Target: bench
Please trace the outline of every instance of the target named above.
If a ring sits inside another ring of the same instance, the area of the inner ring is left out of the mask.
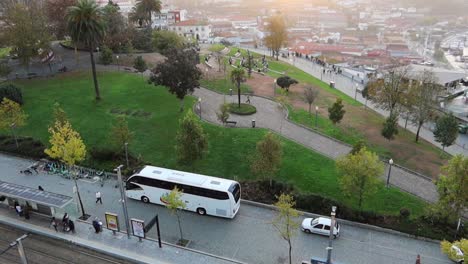
[[[237,122],[238,121],[232,121],[228,120],[227,119],[226,124],[236,126]]]

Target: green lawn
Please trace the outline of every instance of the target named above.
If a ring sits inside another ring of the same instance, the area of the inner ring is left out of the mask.
[[[25,80],[16,82],[24,89],[24,109],[29,114],[28,125],[18,130],[19,134],[36,138],[46,143],[48,139],[47,127],[51,122],[53,104],[58,101],[66,112],[73,126],[82,136],[89,150],[94,147],[105,148],[110,144],[109,135],[112,124],[116,119],[116,115],[111,113],[112,109],[128,110],[130,112],[138,110],[151,113],[151,117],[128,117],[129,126],[134,132],[134,140],[129,146],[132,153],[141,155],[146,162],[159,166],[184,170],[221,177],[236,179],[254,179],[249,168],[249,162],[255,151],[256,142],[260,140],[268,130],[261,129],[232,129],[203,123],[203,127],[208,136],[209,152],[203,160],[199,161],[192,167],[178,166],[175,159],[175,135],[178,125],[178,120],[184,113],[179,113],[179,103],[175,96],[168,93],[165,88],[149,85],[140,75],[113,73],[99,73],[102,101],[95,102],[91,75],[87,73],[77,73],[65,75],[52,79],[43,79]],[[334,161],[282,137],[284,152],[282,165],[277,178],[295,185],[302,192],[320,194],[356,208],[356,201],[345,198],[339,188],[338,179]],[[379,192],[364,203],[363,209],[382,213],[397,214],[402,207],[410,208],[413,217],[421,214],[425,203],[410,195],[393,188],[387,189],[382,185]],[[195,102],[194,98],[188,97],[185,102],[188,112]],[[87,160],[88,166],[92,162]]]
[[[4,48],[0,48],[0,59],[2,59],[6,57],[10,53],[11,49],[10,47],[6,47]]]
[[[295,79],[301,83],[311,84],[319,87],[335,95],[340,98],[342,98],[344,102],[346,102],[351,105],[357,106],[361,106],[362,104],[351,97],[336,89],[332,88],[326,83],[320,80],[301,70],[294,66],[282,61],[277,61],[269,56],[266,56],[268,63],[270,69],[276,71],[275,73],[271,71],[267,73],[270,76],[277,78],[283,75],[276,73],[277,72],[283,72],[290,77]],[[237,53],[238,48],[232,47],[229,55],[232,56]],[[243,49],[240,49],[241,56],[247,57],[247,51]],[[263,55],[253,52],[251,52],[255,58],[259,58],[263,56]]]
[[[225,47],[224,45],[220,44],[214,44],[210,46],[209,51],[214,52],[218,52],[222,51]]]
[[[234,84],[229,80],[231,79],[201,79],[200,82],[201,86],[208,89],[216,91],[220,93],[227,94],[229,94],[231,89],[233,90],[233,94],[237,94],[237,89]],[[250,86],[246,84],[241,84],[241,93],[252,93],[252,90]]]
[[[289,119],[299,124],[301,124],[313,129],[315,129],[324,134],[341,141],[349,144],[354,145],[360,141],[367,141],[364,136],[361,132],[353,128],[347,127],[343,127],[339,125],[334,125],[331,120],[327,116],[319,115],[317,117],[317,122],[316,124],[314,108],[310,114],[305,110],[288,106],[289,115]],[[379,146],[371,145],[367,147],[373,151],[377,153],[380,157],[389,157],[390,154],[388,150]]]

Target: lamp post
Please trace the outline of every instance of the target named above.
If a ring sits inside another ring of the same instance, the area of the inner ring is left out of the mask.
[[[198,98],[199,113],[200,120],[202,118],[202,114],[201,103],[202,99],[200,98]]]
[[[335,220],[336,211],[337,207],[336,206],[332,206],[331,217],[331,222],[329,238],[329,243],[327,248],[327,259],[326,263],[329,264],[331,264],[331,260],[332,250],[333,249],[332,244],[332,240],[334,236],[334,232]]]
[[[388,163],[389,163],[389,168],[387,178],[386,185],[387,189],[389,186],[389,182],[391,173],[391,169],[393,164],[393,159],[390,159]]]
[[[276,84],[277,80],[275,78],[273,83],[274,93],[274,97],[276,93],[276,86],[277,88]]]
[[[120,71],[120,66],[119,59],[119,55],[116,55],[117,62],[118,66],[118,71]]]
[[[11,243],[9,248],[14,247],[12,246],[17,246],[18,250],[18,253],[20,257],[21,261],[22,264],[28,264],[28,260],[27,260],[26,256],[22,242],[22,240],[26,239],[27,238],[29,234],[26,234],[18,238],[13,242]],[[6,251],[2,252],[3,253]]]
[[[125,221],[125,223],[127,234],[128,239],[130,239],[130,228],[131,222],[130,224],[127,208],[127,201],[126,196],[124,190],[122,178],[121,173],[121,169],[123,166],[124,165],[120,165],[115,169],[113,170],[117,172],[119,188],[121,196],[121,200]]]
[[[129,164],[128,153],[128,142],[125,142],[124,147],[125,147],[125,151],[126,161],[127,168],[129,168]]]
[[[358,89],[358,85],[356,82],[355,87],[355,95],[354,98],[356,102],[357,99],[357,93]]]
[[[10,126],[11,129],[13,134],[17,149],[18,147],[19,149],[19,146],[15,131],[16,125],[16,123],[12,123]]]
[[[315,127],[318,128],[318,111],[319,107],[317,105],[315,108],[316,112],[315,110]]]

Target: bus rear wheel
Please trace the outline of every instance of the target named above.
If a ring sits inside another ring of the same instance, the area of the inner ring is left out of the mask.
[[[206,215],[206,210],[203,208],[197,208],[197,210],[196,210],[199,215]]]
[[[149,203],[150,201],[148,197],[144,196],[142,196],[141,199],[141,201],[145,203]]]

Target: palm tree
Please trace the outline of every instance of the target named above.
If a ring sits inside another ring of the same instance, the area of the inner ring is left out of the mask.
[[[100,100],[99,85],[97,80],[95,63],[94,58],[94,51],[104,34],[104,22],[102,16],[102,9],[92,0],[79,0],[76,5],[68,8],[67,13],[68,31],[74,43],[80,43],[85,45],[89,50],[91,61],[96,96],[96,100]]]
[[[159,0],[138,0],[131,14],[131,19],[136,22],[138,21],[141,22],[141,20],[146,21],[147,25],[151,28],[152,22],[152,12],[160,12],[161,8],[161,1]]]
[[[245,77],[245,72],[243,68],[237,68],[231,71],[231,81],[236,85],[238,92],[238,106],[240,109],[241,97],[241,93],[240,86],[242,82],[245,82],[246,76]]]

